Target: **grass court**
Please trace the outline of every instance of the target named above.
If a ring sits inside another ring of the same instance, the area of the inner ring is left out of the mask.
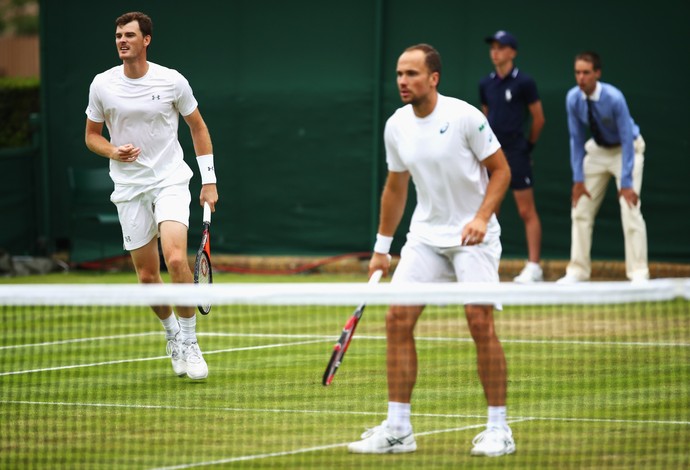
[[[385,468],[408,469],[433,468],[688,468],[690,464],[690,303],[686,301],[616,305],[507,307],[496,315],[496,324],[507,358],[509,371],[508,412],[517,447],[516,454],[494,459],[470,457],[471,439],[485,427],[486,405],[476,372],[474,348],[460,306],[428,306],[416,329],[420,371],[413,398],[412,419],[419,450],[414,454],[374,456],[348,454],[345,445],[385,418],[386,403],[384,306],[368,306],[346,357],[331,387],[322,387],[321,378],[334,343],[357,302],[354,298],[352,307],[215,305],[210,315],[197,317],[198,340],[209,367],[209,378],[200,382],[174,376],[166,351],[162,328],[149,308],[31,307],[0,307],[0,468]],[[134,283],[134,274],[70,273],[2,280],[6,283]],[[258,276],[218,274],[214,282],[360,282],[361,275]]]

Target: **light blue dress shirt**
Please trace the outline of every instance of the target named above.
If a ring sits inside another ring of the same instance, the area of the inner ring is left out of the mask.
[[[608,142],[621,145],[622,155],[621,188],[633,188],[632,175],[634,160],[634,141],[640,134],[639,128],[632,119],[624,96],[621,91],[609,84],[598,81],[595,90],[590,97],[594,115],[597,122],[603,138]],[[570,156],[574,182],[584,182],[583,163],[585,152],[584,145],[588,138],[589,130],[589,125],[586,96],[579,87],[575,86],[568,93],[566,99],[566,106],[570,139]]]

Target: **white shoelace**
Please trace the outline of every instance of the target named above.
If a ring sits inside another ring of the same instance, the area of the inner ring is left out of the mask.
[[[487,439],[501,440],[503,438],[502,434],[509,434],[505,431],[497,428],[486,429],[480,433],[473,439],[472,444],[476,445],[483,441]]]
[[[367,428],[363,434],[362,432],[361,439],[365,439],[375,434],[381,429],[385,427],[388,421],[384,421],[379,425],[371,428]]]
[[[201,362],[202,360],[201,352],[196,341],[191,343],[185,343],[183,347],[184,347],[184,356],[187,362],[190,363],[197,364]]]
[[[172,358],[177,359],[179,355],[179,350],[176,346],[176,342],[175,339],[170,339],[172,340],[168,340],[166,347],[166,354]]]

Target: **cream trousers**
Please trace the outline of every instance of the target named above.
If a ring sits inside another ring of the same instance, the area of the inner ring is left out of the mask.
[[[613,175],[619,190],[621,182],[622,156],[621,146],[610,149],[599,146],[590,138],[585,145],[586,153],[583,164],[585,187],[592,197],[582,196],[571,210],[571,256],[566,272],[582,280],[589,280],[591,273],[591,249],[594,220],[604,198],[609,181]],[[625,243],[626,274],[628,278],[649,278],[646,224],[641,212],[641,191],[644,160],[645,143],[641,135],[634,142],[635,157],[633,171],[633,189],[640,198],[636,207],[630,208],[623,197],[619,198],[622,225]]]

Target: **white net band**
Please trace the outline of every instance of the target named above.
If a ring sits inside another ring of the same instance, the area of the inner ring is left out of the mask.
[[[142,285],[138,284],[40,285],[0,285],[0,305],[114,305],[125,306],[167,304],[194,306],[205,303],[220,305],[351,305],[363,302],[373,305],[415,305],[480,304],[527,305],[571,304],[613,304],[681,299],[690,300],[690,279],[659,279],[640,284],[625,282],[599,282],[559,285],[548,283],[521,285],[512,283],[486,284],[457,283],[411,284],[323,283],[243,283],[203,285],[183,284]]]

